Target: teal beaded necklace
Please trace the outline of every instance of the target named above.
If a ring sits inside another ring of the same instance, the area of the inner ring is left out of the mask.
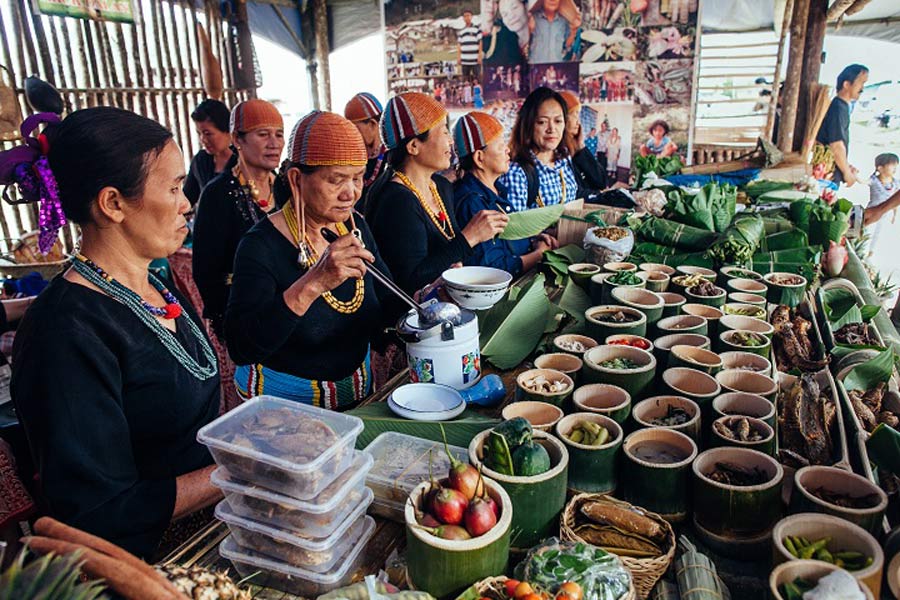
[[[75,255],[73,259],[73,267],[75,271],[106,294],[125,305],[145,323],[168,350],[188,372],[200,381],[204,381],[217,374],[217,364],[215,355],[204,335],[190,317],[184,319],[190,331],[200,344],[207,366],[201,366],[184,348],[171,331],[161,324],[156,317],[147,310],[141,297],[137,294],[110,276],[96,265],[80,255]],[[148,273],[148,280],[158,290],[162,291],[166,288],[152,273]]]

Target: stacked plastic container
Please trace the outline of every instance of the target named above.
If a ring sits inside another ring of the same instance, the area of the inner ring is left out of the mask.
[[[364,548],[374,532],[376,522],[365,514],[375,496],[364,483],[374,461],[367,453],[354,451],[356,439],[364,425],[358,418],[269,396],[262,396],[251,400],[207,425],[198,432],[198,440],[209,448],[218,466],[210,480],[225,493],[225,498],[216,508],[215,515],[227,524],[231,533],[220,545],[220,554],[231,561],[242,578],[255,574],[252,582],[304,597],[314,597],[348,584],[362,560]]]
[[[433,474],[436,480],[446,478],[449,471],[450,463],[443,444],[395,432],[385,432],[376,437],[364,451],[374,460],[374,465],[368,475],[366,483],[374,493],[374,501],[369,512],[402,523],[404,522],[404,505],[409,495],[418,484],[429,479],[429,473]],[[449,446],[450,453],[464,463],[468,463],[467,450],[456,446]]]

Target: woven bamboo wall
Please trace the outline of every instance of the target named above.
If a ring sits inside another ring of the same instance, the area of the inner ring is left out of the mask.
[[[56,86],[66,101],[67,111],[96,106],[116,106],[130,110],[158,121],[170,129],[188,161],[200,147],[190,119],[191,110],[205,97],[202,86],[200,48],[197,32],[197,23],[204,26],[210,37],[213,52],[222,66],[225,87],[224,102],[230,106],[247,97],[249,91],[235,89],[232,77],[232,54],[227,43],[228,25],[221,18],[216,0],[132,0],[139,17],[134,25],[36,14],[30,0],[0,0],[0,65],[6,67],[12,79],[23,114],[31,114],[21,87],[26,76],[35,75]],[[33,205],[12,206],[4,202],[0,214],[0,253],[8,252],[9,241],[37,228],[37,207]],[[76,229],[68,228],[63,233],[65,251],[71,250],[77,237]]]

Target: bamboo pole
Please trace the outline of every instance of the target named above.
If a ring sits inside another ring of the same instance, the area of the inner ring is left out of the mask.
[[[792,151],[799,95],[800,79],[803,63],[803,52],[805,44],[806,27],[809,10],[810,0],[795,0],[792,14],[790,32],[789,58],[788,67],[783,93],[781,120],[779,130],[778,146],[785,154]]]
[[[325,111],[331,111],[331,86],[329,56],[330,52],[328,37],[328,25],[326,0],[313,0],[313,8],[315,27],[316,49],[316,57],[321,76],[319,91],[320,97]]]
[[[98,21],[95,25],[95,32],[98,43],[100,54],[101,64],[106,82],[113,90],[112,95],[115,106],[126,109],[125,98],[121,91],[121,87],[112,51],[106,23]]]
[[[790,26],[793,10],[794,0],[786,0],[780,36],[779,38],[777,58],[773,81],[772,93],[767,114],[767,119],[764,132],[764,137],[769,140],[772,140],[779,94],[784,48]]]
[[[131,27],[131,43],[134,54],[135,76],[135,85],[140,87],[148,84],[152,85],[152,81],[148,59],[146,55],[145,48],[142,44],[144,25],[146,21],[142,12],[140,12],[140,21]],[[148,93],[138,93],[143,100],[145,107],[145,115],[159,122],[159,116],[155,101]],[[138,3],[134,6],[138,12],[142,10]]]
[[[80,40],[81,44],[80,52],[84,55],[86,63],[89,68],[85,71],[89,74],[89,81],[92,86],[102,88],[104,85],[101,79],[96,59],[96,55],[90,28],[88,23],[81,19],[80,25],[82,33]],[[102,102],[108,104],[109,100],[108,96],[104,94]],[[88,96],[89,102],[90,106],[90,96]]]
[[[25,48],[26,44],[18,44],[17,49],[16,56],[19,69],[19,76],[22,81],[31,74],[31,70],[27,63]],[[22,26],[22,21],[19,12],[18,4],[12,1],[10,5],[12,9],[12,26],[17,35],[13,38],[24,40],[26,34]]]
[[[185,62],[180,36],[173,36],[174,47],[178,74],[179,84],[185,91],[178,95],[178,100],[180,101],[181,115],[183,125],[182,150],[189,156],[193,156],[194,150],[190,113],[192,112],[192,100],[187,91],[189,79],[186,65],[189,65],[189,59]],[[178,30],[178,21],[175,9],[175,1],[168,2],[170,22],[172,27]],[[185,31],[189,35],[186,21],[181,31]]]
[[[794,136],[793,150],[801,150],[804,142],[808,121],[811,117],[812,106],[810,100],[812,91],[818,83],[821,70],[826,24],[826,18],[827,0],[811,0],[807,21],[803,63],[798,97],[802,100],[798,105]]]
[[[854,4],[855,0],[835,0],[829,9],[828,9],[826,17],[829,22],[835,21],[844,14],[847,9]]]
[[[72,87],[77,87],[74,69],[72,63],[74,59],[73,55],[65,50],[65,46],[68,41],[67,29],[63,25],[61,37],[59,28],[57,26],[57,17],[49,17],[49,21],[50,37],[53,41],[57,57],[68,57],[68,60],[58,60],[59,78],[57,84],[57,89],[70,87],[70,80],[73,84]],[[65,101],[66,108],[70,110],[78,104],[71,101],[73,94],[63,94]]]
[[[865,8],[872,0],[857,0],[849,7],[848,7],[844,13],[845,16],[851,16],[859,12]]]
[[[160,43],[159,36],[154,35],[153,45],[160,85],[172,87],[170,83],[170,79],[164,59],[163,47]],[[174,119],[168,97],[164,96],[157,96],[158,101],[161,106],[161,113],[164,119],[163,124],[168,128],[173,129]],[[154,31],[158,31],[160,23],[157,14],[157,2],[154,0],[149,1],[151,17],[154,27]]]
[[[127,43],[121,23],[115,23],[113,26],[113,35],[122,66],[123,88],[131,88],[134,84],[134,80],[131,72],[132,68],[130,52],[128,50]],[[128,99],[129,109],[136,113],[141,114],[139,99],[136,94],[125,92],[123,89],[122,93]]]
[[[40,76],[39,64],[35,50],[33,41],[34,39],[31,33],[26,20],[25,15],[28,10],[25,0],[19,0],[10,3],[16,15],[20,32],[20,39],[23,43],[20,44],[20,50],[24,48],[24,54],[30,61],[29,68],[22,72],[28,75]]]

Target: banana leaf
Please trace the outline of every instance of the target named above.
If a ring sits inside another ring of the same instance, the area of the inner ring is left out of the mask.
[[[545,252],[542,261],[551,271],[554,279],[551,283],[555,286],[560,285],[568,273],[568,267],[574,263],[584,262],[585,258],[585,250],[576,244],[571,244],[554,250]]]
[[[536,347],[545,332],[551,314],[555,316],[555,309],[548,300],[544,286],[545,278],[541,273],[528,283],[513,286],[509,291],[506,298],[498,303],[487,312],[481,324],[480,343],[482,356],[499,369],[510,369],[520,364]]]
[[[662,218],[651,217],[644,220],[637,229],[636,233],[645,240],[659,244],[690,250],[705,250],[718,238],[714,232],[705,230]]]
[[[771,235],[784,232],[788,232],[795,229],[794,225],[788,218],[780,217],[764,216],[763,219],[766,235]]]
[[[809,246],[808,237],[806,233],[801,229],[791,228],[793,229],[770,234],[764,238],[762,246],[767,252],[805,247]]]
[[[539,234],[556,223],[562,215],[565,209],[565,204],[559,204],[517,212],[509,213],[509,221],[506,227],[499,237],[506,240],[515,240],[529,238]]]
[[[644,262],[650,262],[664,264],[670,266],[677,266],[681,265],[688,266],[695,266],[709,268],[713,268],[715,265],[713,260],[708,257],[702,252],[692,253],[662,256],[648,256],[642,257]]]
[[[348,411],[346,413],[363,419],[364,429],[357,438],[356,448],[361,450],[367,446],[380,434],[389,431],[401,433],[437,442],[442,442],[441,425],[446,433],[448,444],[466,448],[477,434],[498,424],[499,420],[486,417],[471,409],[467,409],[458,417],[449,421],[437,422],[409,420],[396,415],[391,411],[386,402],[377,402]]]
[[[715,231],[715,226],[710,199],[709,195],[701,189],[694,194],[675,189],[667,194],[668,201],[666,205],[666,217],[671,220],[704,230]]]
[[[806,199],[791,202],[789,207],[791,219],[798,228],[808,232],[809,228],[810,217],[815,205],[813,201]]]
[[[818,265],[807,262],[781,262],[757,260],[752,260],[745,267],[764,275],[773,272],[783,272],[799,274],[805,277],[811,286],[818,274]]]
[[[677,252],[676,248],[659,244],[652,242],[639,242],[634,247],[632,251],[632,255],[649,256],[663,256],[676,254]],[[645,262],[650,262],[649,260]]]
[[[880,306],[866,305],[860,307],[855,304],[841,316],[834,321],[828,323],[833,331],[836,331],[845,325],[853,323],[868,322],[880,311]]]
[[[895,356],[893,350],[889,349],[881,352],[875,357],[852,368],[842,381],[846,391],[856,390],[865,391],[873,387],[880,382],[889,382],[893,373]]]
[[[841,287],[837,287],[832,289],[822,290],[823,309],[827,320],[831,322],[837,321],[853,307],[857,305],[854,295],[847,289]]]
[[[839,242],[849,228],[849,214],[852,209],[852,203],[845,199],[840,199],[830,206],[823,201],[815,202],[809,217],[809,244],[827,246],[829,241]]]
[[[821,247],[816,247],[808,246],[798,248],[778,250],[754,254],[753,260],[763,261],[784,262],[805,262],[818,263],[821,253]]]
[[[754,199],[770,192],[793,189],[793,184],[789,182],[774,181],[759,179],[750,182],[743,186],[743,190],[749,197]]]
[[[764,236],[765,231],[762,218],[757,215],[751,214],[737,218],[720,237],[706,252],[706,256],[721,265],[726,264],[744,264],[752,259]]]
[[[577,332],[583,330],[585,323],[585,313],[592,304],[589,294],[581,286],[577,284],[570,278],[558,302],[557,306],[574,319],[578,325]]]
[[[872,433],[866,443],[866,449],[870,460],[880,469],[893,473],[900,473],[900,432],[885,424],[879,424]]]
[[[710,208],[713,216],[714,230],[720,233],[725,231],[730,225],[734,218],[736,210],[737,187],[728,183],[719,184],[712,182],[707,184],[701,189],[701,193],[706,193],[710,199]]]

